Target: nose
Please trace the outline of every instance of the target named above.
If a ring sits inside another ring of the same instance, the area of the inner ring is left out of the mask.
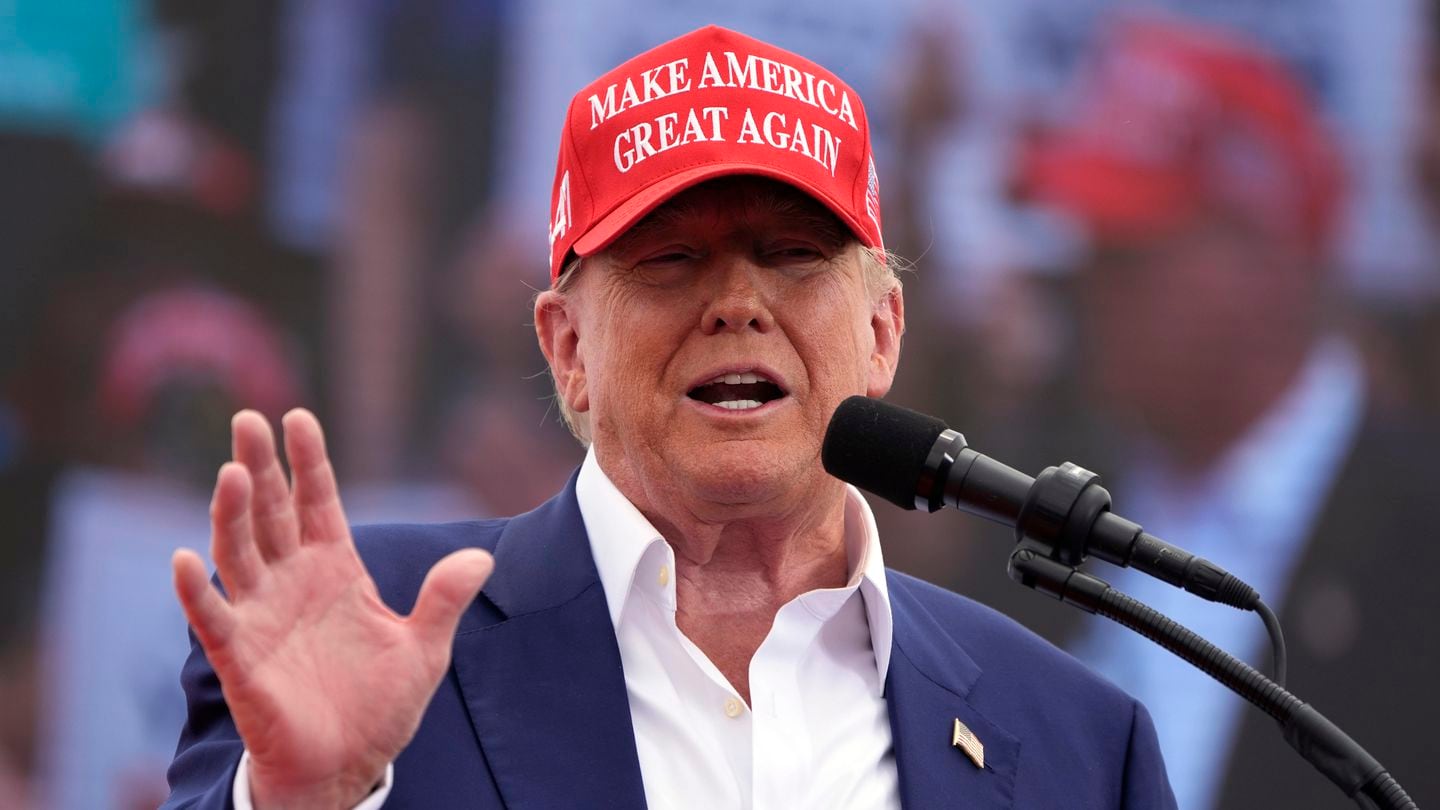
[[[750,329],[764,333],[773,328],[774,322],[760,276],[765,270],[742,258],[730,258],[710,270],[714,281],[710,291],[710,298],[701,316],[701,329],[704,334],[717,334],[725,332],[740,332]]]

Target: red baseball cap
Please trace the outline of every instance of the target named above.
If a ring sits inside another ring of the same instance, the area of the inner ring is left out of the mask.
[[[636,56],[578,91],[567,112],[553,187],[549,228],[551,279],[554,284],[571,253],[584,257],[598,252],[671,196],[714,177],[739,174],[765,176],[795,186],[827,206],[868,247],[882,247],[878,181],[872,157],[867,118],[857,94],[834,74],[810,60],[739,33],[708,25]]]
[[[1084,106],[1075,120],[1038,138],[1022,154],[1018,183],[1021,195],[1073,212],[1098,236],[1124,238],[1153,233],[1218,203],[1300,236],[1311,249],[1321,250],[1335,230],[1343,191],[1338,149],[1314,102],[1293,74],[1264,50],[1233,33],[1163,16],[1122,17],[1103,44],[1080,97]]]

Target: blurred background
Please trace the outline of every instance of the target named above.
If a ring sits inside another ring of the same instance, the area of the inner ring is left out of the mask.
[[[1432,54],[1440,13],[1426,0],[965,0],[788,0],[601,0],[0,0],[0,808],[137,808],[157,805],[185,711],[177,676],[189,642],[168,581],[171,549],[207,546],[207,497],[236,408],[312,407],[326,424],[353,520],[448,520],[520,512],[551,496],[583,454],[560,424],[530,323],[529,300],[547,284],[547,207],[563,110],[576,89],[629,56],[708,22],[739,29],[828,65],[864,97],[874,127],[888,246],[916,263],[905,279],[909,327],[895,401],[945,417],[979,450],[1032,472],[1069,459],[1101,473],[1120,513],[1247,578],[1283,614],[1293,687],[1378,755],[1420,803],[1440,801],[1440,775],[1424,758],[1440,708],[1439,590],[1423,578],[1440,564],[1432,506],[1440,490],[1432,428],[1440,411],[1440,62]],[[1270,723],[1159,650],[1010,583],[1006,531],[953,515],[919,516],[877,504],[888,564],[991,603],[1071,650],[1142,698],[1154,714],[1182,808],[1348,806],[1285,746]],[[1096,571],[1263,669],[1270,666],[1260,620],[1112,571]]]

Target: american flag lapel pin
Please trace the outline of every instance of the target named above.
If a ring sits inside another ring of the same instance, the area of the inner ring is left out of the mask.
[[[960,750],[979,768],[984,769],[984,746],[965,724],[955,717],[953,729],[952,745]]]

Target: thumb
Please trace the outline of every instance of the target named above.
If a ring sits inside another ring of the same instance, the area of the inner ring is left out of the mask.
[[[461,614],[475,598],[494,567],[493,557],[486,551],[472,548],[454,552],[443,558],[431,568],[422,585],[414,608],[408,620],[422,643],[448,650]]]

